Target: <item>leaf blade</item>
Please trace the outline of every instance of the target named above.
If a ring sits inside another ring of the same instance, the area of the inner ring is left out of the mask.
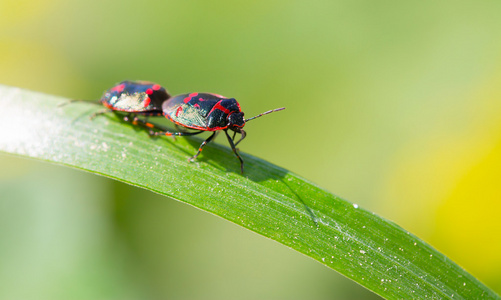
[[[386,298],[481,298],[500,299],[496,294],[445,256],[397,225],[329,193],[323,189],[293,173],[250,155],[242,154],[246,164],[246,174],[240,176],[239,163],[228,148],[216,145],[208,146],[197,162],[189,163],[186,159],[194,154],[201,140],[196,138],[179,138],[176,142],[165,138],[152,139],[146,133],[120,121],[116,116],[103,116],[90,121],[88,116],[101,108],[87,103],[75,103],[57,109],[66,99],[13,88],[0,86],[2,109],[0,113],[0,151],[66,165],[120,180],[184,202],[221,217],[277,241],[302,253],[337,271]]]

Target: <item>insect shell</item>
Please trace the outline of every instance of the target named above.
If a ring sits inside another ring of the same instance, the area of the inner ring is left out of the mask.
[[[190,160],[192,161],[197,158],[202,151],[204,146],[214,139],[218,131],[224,131],[232,150],[241,163],[241,173],[243,173],[244,167],[244,162],[235,147],[246,137],[246,132],[242,129],[248,121],[285,108],[280,108],[268,111],[248,119],[244,119],[244,114],[241,110],[239,103],[233,98],[227,98],[218,94],[204,93],[189,93],[175,96],[165,101],[162,105],[163,115],[177,125],[198,131],[192,132],[151,131],[150,134],[155,135],[180,136],[195,135],[208,131],[213,132],[200,146],[197,153]],[[241,134],[240,138],[235,144],[235,136],[237,132]],[[228,134],[228,130],[234,131],[233,138]]]
[[[170,97],[166,89],[159,85],[148,81],[123,81],[104,92],[104,93],[100,100],[100,101],[104,106],[111,110],[151,116],[158,116],[162,115],[162,103]]]
[[[193,93],[189,94],[184,94],[172,97],[163,103],[162,108],[164,116],[176,124],[188,128],[205,131],[211,131],[231,129],[237,132],[245,125],[244,114],[241,110],[238,102],[232,98],[226,98],[220,95],[207,93]]]

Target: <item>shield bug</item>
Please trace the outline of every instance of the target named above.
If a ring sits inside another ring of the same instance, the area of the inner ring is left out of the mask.
[[[246,132],[242,129],[247,122],[267,114],[285,109],[284,107],[267,111],[251,118],[245,119],[238,102],[233,98],[227,98],[218,94],[202,93],[181,94],[171,98],[166,89],[157,84],[146,81],[122,81],[105,92],[97,103],[101,103],[108,109],[92,114],[91,119],[106,112],[125,113],[123,120],[132,124],[158,130],[156,131],[150,130],[150,135],[155,136],[165,135],[170,136],[191,136],[206,132],[213,132],[200,146],[197,152],[189,161],[194,161],[203,150],[204,146],[214,139],[218,131],[224,131],[232,150],[240,162],[242,174],[244,169],[244,162],[235,147],[246,137]],[[164,116],[178,126],[196,131],[193,132],[175,132],[167,131],[156,125],[140,119],[137,116]],[[236,143],[235,137],[238,132],[242,135]],[[233,131],[233,138],[229,135],[228,130]],[[83,100],[72,100],[71,102]]]
[[[109,111],[118,112],[125,112],[130,114],[125,116],[124,117],[124,121],[131,122],[135,125],[142,125],[152,128],[157,126],[137,118],[137,115],[148,116],[160,116],[163,114],[162,109],[162,103],[170,97],[166,89],[159,85],[148,81],[123,81],[103,93],[100,102],[110,110],[98,112],[92,116],[94,117],[99,114],[105,113]]]
[[[213,132],[207,139],[203,141],[195,155],[189,159],[193,162],[200,154],[206,144],[213,140],[218,131],[224,131],[232,150],[240,162],[242,174],[244,169],[244,162],[235,147],[246,137],[246,132],[242,129],[246,122],[270,113],[285,109],[284,107],[264,112],[254,117],[247,119],[244,118],[244,114],[241,110],[239,103],[233,98],[227,98],[221,95],[206,93],[193,93],[189,94],[183,94],[175,96],[163,102],[162,106],[163,114],[165,117],[179,126],[197,131],[191,132],[150,131],[150,135],[184,136],[195,135],[208,131]],[[235,143],[235,136],[237,132],[241,134],[240,139]],[[229,136],[228,129],[234,132],[233,137]]]
[[[137,115],[148,116],[162,116],[162,103],[170,97],[165,88],[155,83],[147,81],[122,81],[111,88],[105,91],[100,99],[97,103],[103,104],[107,109],[95,113],[90,117],[91,119],[101,114],[112,112],[117,112],[126,113],[123,117],[124,121],[133,123],[135,125],[139,125],[151,128],[159,128],[155,125],[144,121],[138,118]],[[72,100],[71,102],[84,100]]]
[[[103,93],[103,95],[99,101],[110,110],[117,111],[127,112],[149,116],[157,116],[162,115],[162,105],[164,101],[170,97],[165,88],[155,83],[144,81],[123,81]]]

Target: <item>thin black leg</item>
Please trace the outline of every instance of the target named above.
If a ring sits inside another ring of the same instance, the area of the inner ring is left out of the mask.
[[[234,143],[232,139],[228,133],[227,130],[224,130],[225,133],[227,137],[229,143],[233,151],[237,157],[240,161],[241,165],[241,172],[243,175],[244,167],[244,162],[243,160],[238,153]],[[245,137],[245,134],[241,135],[244,137]],[[242,140],[241,138],[240,141]]]
[[[206,131],[188,132],[175,132],[167,131],[163,129],[160,129],[163,131],[156,131],[150,130],[149,134],[151,135],[149,136],[159,136],[163,135],[168,136],[191,136],[199,134],[204,132]],[[149,124],[151,124],[150,122]]]
[[[153,123],[147,122],[146,120],[142,120],[138,118],[137,114],[133,113],[129,113],[125,115],[122,114],[116,111],[109,109],[103,109],[92,114],[90,117],[91,120],[100,115],[108,113],[115,113],[118,117],[123,119],[123,121],[130,123],[133,125],[138,126],[149,129],[157,129],[155,130],[163,131],[169,133],[168,131],[164,131],[166,130],[160,126]],[[151,116],[157,116],[156,112],[151,114],[144,117]],[[83,101],[81,100],[72,100],[71,102],[79,101]],[[170,134],[173,135],[179,136],[179,134]],[[151,130],[150,130],[150,135],[154,135],[151,132]],[[90,101],[85,101],[88,102]]]
[[[188,132],[185,127],[179,126],[178,124],[174,124],[175,127],[177,131],[182,132]]]
[[[203,150],[203,147],[211,141],[216,135],[216,132],[218,131],[214,131],[212,135],[209,136],[200,146],[197,153],[192,157],[188,160],[190,161],[194,161],[199,155]],[[202,132],[197,132],[200,133]]]
[[[142,127],[148,129],[150,129],[149,134],[151,136],[158,136],[162,135],[171,136],[175,139],[175,136],[190,136],[199,134],[205,131],[189,132],[173,132],[165,130],[166,129],[162,127],[153,123],[148,122],[139,118],[134,113],[130,113],[130,114],[123,116],[123,121],[130,123],[133,125]],[[153,129],[158,130],[158,131],[151,130]]]
[[[235,144],[236,147],[246,136],[246,132],[242,129],[240,129],[241,137]]]
[[[162,127],[153,123],[147,122],[147,120],[143,120],[138,118],[138,116],[132,113],[131,114],[124,116],[123,119],[126,122],[128,122],[136,126],[140,126],[144,128],[150,129],[154,129],[162,131],[164,131],[166,130]]]
[[[98,111],[94,113],[89,117],[90,119],[91,120],[100,115],[112,112],[112,110],[108,109],[105,109]]]

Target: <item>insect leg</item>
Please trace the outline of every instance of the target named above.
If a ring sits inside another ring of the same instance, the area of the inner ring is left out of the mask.
[[[108,113],[113,111],[109,109],[104,109],[99,111],[98,111],[92,114],[89,118],[91,120],[100,115]]]
[[[179,124],[174,124],[175,127],[177,131],[182,132],[189,132],[185,130],[187,129],[186,128],[178,125]]]
[[[160,131],[164,131],[166,130],[162,127],[156,124],[148,122],[145,120],[140,119],[137,115],[131,114],[127,115],[129,116],[124,116],[124,121],[132,123],[133,125],[140,126],[146,128],[160,130]]]
[[[244,167],[244,162],[243,160],[238,153],[234,143],[230,136],[227,132],[227,130],[224,130],[225,133],[227,137],[229,143],[233,151],[239,160],[241,164],[241,172],[243,175]],[[245,137],[245,133],[243,133],[242,136]],[[241,138],[239,142],[243,139]]]
[[[161,135],[170,136],[191,136],[199,134],[206,131],[188,132],[173,132],[162,129],[162,131],[156,131],[150,130],[149,132],[150,136],[163,136]]]
[[[237,146],[246,136],[246,132],[242,129],[240,129],[241,137],[237,142],[236,144],[235,142],[235,146]]]
[[[216,135],[217,131],[214,131],[212,135],[203,142],[202,143],[199,148],[197,153],[192,157],[188,160],[190,161],[194,161],[199,155],[203,150],[203,147],[211,141]],[[197,132],[200,133],[202,132]]]

